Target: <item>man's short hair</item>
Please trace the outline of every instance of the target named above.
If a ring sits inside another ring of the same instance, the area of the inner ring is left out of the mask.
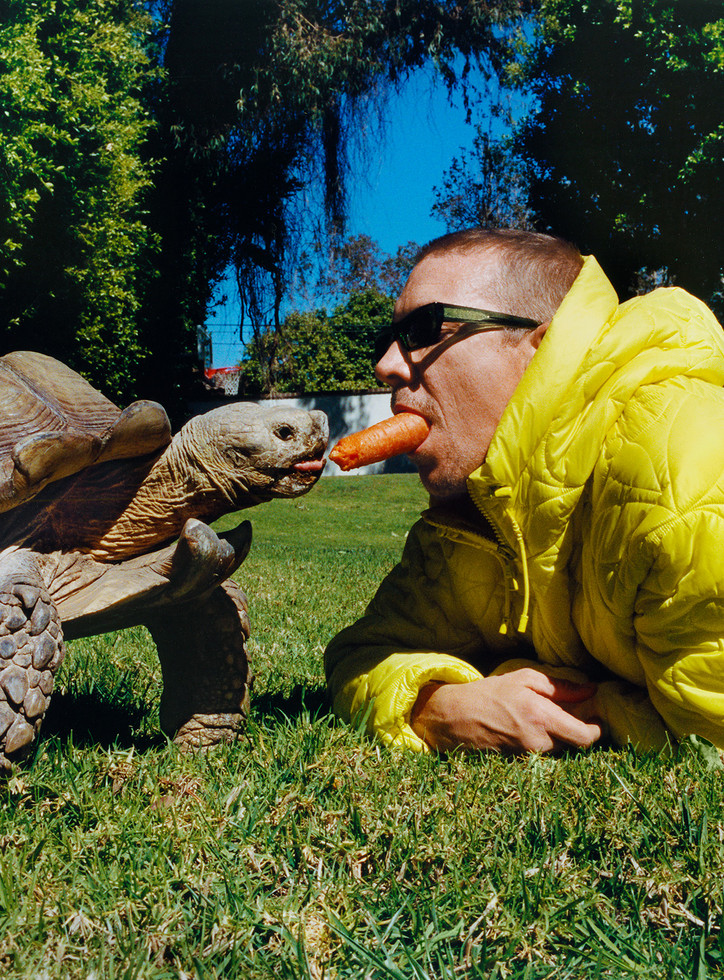
[[[496,229],[472,228],[441,236],[424,246],[417,257],[418,262],[427,256],[451,251],[470,252],[476,250],[495,253],[497,261],[480,270],[486,291],[497,301],[498,311],[547,322],[552,318],[578,275],[583,264],[583,257],[574,245],[558,237],[517,229]]]

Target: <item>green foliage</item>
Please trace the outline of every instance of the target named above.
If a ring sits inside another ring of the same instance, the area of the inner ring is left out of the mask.
[[[354,391],[378,386],[374,373],[373,344],[380,325],[390,322],[394,300],[370,289],[351,295],[347,302],[335,308],[330,317],[323,309],[313,312],[291,312],[279,329],[269,328],[258,332],[246,347],[245,356],[241,363],[240,392],[247,396],[276,392],[311,393],[329,391]]]
[[[369,110],[369,100],[397,83],[416,67],[433,66],[451,87],[472,61],[483,57],[489,65],[500,63],[506,44],[505,25],[531,8],[528,0],[478,0],[462,5],[456,0],[376,0],[341,4],[327,0],[257,0],[232,4],[225,0],[171,0],[153,7],[164,14],[166,84],[155,111],[160,123],[156,156],[164,157],[152,204],[152,222],[162,241],[159,279],[150,305],[146,335],[153,352],[145,384],[177,384],[178,367],[197,323],[203,322],[214,285],[232,268],[236,274],[246,322],[278,325],[285,289],[298,269],[294,247],[306,215],[300,192],[311,183],[322,181],[328,225],[317,229],[316,241],[323,257],[343,225],[347,139],[358,127],[362,109]]]
[[[153,173],[139,155],[151,124],[140,98],[140,89],[152,75],[142,44],[146,22],[132,0],[74,0],[73,4],[3,0],[0,11],[0,322],[4,349],[34,347],[68,362],[111,396],[125,400],[132,392],[143,349],[138,333],[138,312],[150,266],[153,242],[145,223],[142,200]]]
[[[361,107],[417,67],[432,65],[451,87],[476,58],[498,68],[507,44],[505,26],[530,9],[530,0],[478,0],[461,6],[456,0],[406,0],[340,4],[322,0],[64,0],[0,0],[0,335],[3,348],[34,346],[67,362],[120,402],[136,395],[161,399],[178,422],[193,378],[196,326],[205,322],[214,286],[232,267],[236,272],[247,321],[279,324],[281,300],[291,280],[293,244],[300,239],[300,190],[321,179],[329,224],[318,229],[320,256],[338,240],[344,219],[345,148]],[[310,384],[328,374],[355,385],[364,383],[352,336],[324,369],[300,365]],[[390,293],[401,268],[392,260],[380,282],[356,282],[355,288]]]
[[[256,674],[248,731],[237,743],[197,755],[178,752],[157,734],[160,670],[149,638],[140,629],[71,643],[36,757],[7,781],[0,817],[0,966],[4,980],[86,980],[90,976],[176,980],[181,976],[204,978],[379,980],[477,978],[487,980],[679,980],[723,975],[722,888],[724,866],[721,770],[712,770],[687,746],[673,759],[602,749],[559,758],[433,757],[389,752],[333,719],[323,698],[322,651],[334,631],[358,615],[401,550],[405,532],[427,500],[415,475],[323,479],[305,498],[272,503],[236,516],[253,518],[255,545],[236,576],[250,597],[252,663]]]
[[[279,329],[273,326],[255,330],[241,363],[240,393],[251,396],[274,391],[303,393],[362,390],[379,385],[374,374],[374,343],[379,327],[391,321],[395,297],[401,290],[415,261],[420,246],[413,242],[399,248],[395,255],[387,255],[368,235],[358,235],[337,243],[329,271],[315,286],[319,292],[348,297],[328,315],[324,309],[308,312],[292,311]]]
[[[420,246],[412,241],[398,248],[394,255],[385,254],[369,235],[359,234],[335,243],[331,256],[328,273],[319,285],[324,291],[344,295],[352,295],[350,302],[366,304],[365,296],[378,294],[396,297],[400,293],[415,262]]]
[[[724,96],[724,21],[720,4],[673,0],[606,0],[584,4],[567,0],[542,0],[541,40],[534,47],[530,70],[532,91],[539,101],[539,110],[526,127],[522,147],[537,168],[532,203],[544,225],[576,242],[584,251],[596,253],[623,296],[636,287],[641,276],[654,281],[674,281],[722,309],[721,292],[724,264],[720,232],[724,219],[724,126],[720,118]]]
[[[509,227],[529,229],[533,227],[533,216],[529,204],[530,165],[515,151],[510,139],[493,139],[479,124],[471,152],[462,151],[453,161],[444,176],[442,185],[435,188],[435,202],[431,210],[432,215],[444,222],[448,232],[474,227],[497,228]]]

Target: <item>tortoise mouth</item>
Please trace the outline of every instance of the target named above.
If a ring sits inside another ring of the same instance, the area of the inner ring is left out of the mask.
[[[305,493],[313,487],[321,476],[326,464],[326,459],[321,455],[300,459],[284,468],[277,471],[273,486],[269,488],[270,496],[295,496]]]

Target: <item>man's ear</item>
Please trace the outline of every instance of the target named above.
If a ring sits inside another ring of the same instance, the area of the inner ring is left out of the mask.
[[[534,350],[537,350],[551,323],[551,319],[538,325],[534,330],[530,331],[529,338],[529,343]]]

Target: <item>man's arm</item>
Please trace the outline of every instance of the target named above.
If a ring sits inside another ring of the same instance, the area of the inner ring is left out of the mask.
[[[420,689],[432,680],[449,683],[460,683],[479,679],[482,675],[471,663],[484,648],[484,641],[472,618],[463,611],[456,595],[447,559],[452,544],[442,541],[434,529],[424,522],[418,522],[409,533],[401,560],[380,585],[364,616],[335,636],[325,651],[325,671],[335,712],[345,721],[356,723],[363,718],[367,734],[378,736],[386,743],[422,750],[429,748],[410,728],[409,717]],[[496,560],[488,561],[477,563],[477,580],[470,583],[470,588],[485,594],[495,590]]]
[[[445,749],[457,746],[512,752],[590,745],[600,734],[600,728],[579,721],[568,709],[591,697],[592,688],[552,679],[532,670],[499,677],[484,678],[468,661],[480,662],[481,651],[487,650],[491,664],[519,654],[521,638],[499,635],[505,595],[499,559],[489,550],[450,543],[422,522],[411,531],[402,560],[380,587],[365,616],[334,638],[325,653],[325,665],[335,711],[348,722],[364,716],[367,733],[379,735],[385,742],[420,749]],[[441,688],[433,700],[430,685]]]
[[[635,620],[637,656],[643,668],[652,703],[676,738],[695,733],[704,737],[724,751],[724,568],[721,557],[724,540],[724,521],[721,508],[700,506],[696,511],[670,523],[666,533],[656,544],[657,557],[638,595]]]

